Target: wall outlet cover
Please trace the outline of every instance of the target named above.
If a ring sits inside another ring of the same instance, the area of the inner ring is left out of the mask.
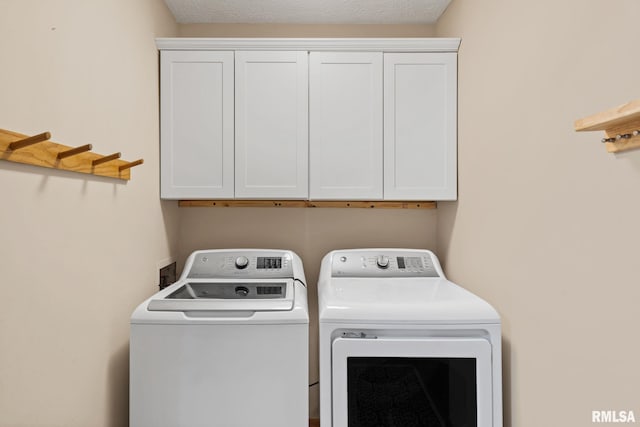
[[[159,269],[159,286],[161,290],[165,288],[173,283],[175,283],[177,279],[176,274],[176,262],[173,262]]]

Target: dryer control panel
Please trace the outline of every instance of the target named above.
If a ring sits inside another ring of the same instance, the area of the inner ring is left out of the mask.
[[[188,271],[187,278],[196,279],[233,278],[240,277],[250,279],[279,278],[293,278],[292,255],[286,251],[279,252],[275,251],[248,251],[200,251],[195,253],[191,260],[191,265],[184,266]]]
[[[366,251],[353,251],[335,252],[332,259],[332,277],[440,277],[434,266],[433,259],[429,253],[422,251],[383,251],[370,250]]]

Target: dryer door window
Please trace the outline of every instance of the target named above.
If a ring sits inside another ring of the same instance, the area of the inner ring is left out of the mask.
[[[333,342],[333,427],[389,427],[404,426],[427,427],[491,427],[491,345],[485,339],[454,339],[434,338],[412,339],[381,338],[377,339],[359,338],[339,338]]]

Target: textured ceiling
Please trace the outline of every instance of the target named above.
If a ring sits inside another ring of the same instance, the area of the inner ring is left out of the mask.
[[[452,0],[164,0],[179,23],[287,23],[366,24],[400,24],[435,23]]]

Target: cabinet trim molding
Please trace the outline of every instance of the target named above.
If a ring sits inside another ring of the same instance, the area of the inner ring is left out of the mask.
[[[156,38],[156,46],[161,50],[229,50],[233,51],[242,50],[296,50],[329,51],[335,52],[342,51],[361,51],[406,52],[458,52],[461,38]]]
[[[239,200],[235,199],[225,200],[216,199],[214,200],[179,200],[179,207],[216,207],[220,208],[227,207],[272,207],[295,208],[365,208],[370,209],[375,208],[398,209],[437,209],[437,201],[344,201],[340,200],[328,201],[285,200]]]

